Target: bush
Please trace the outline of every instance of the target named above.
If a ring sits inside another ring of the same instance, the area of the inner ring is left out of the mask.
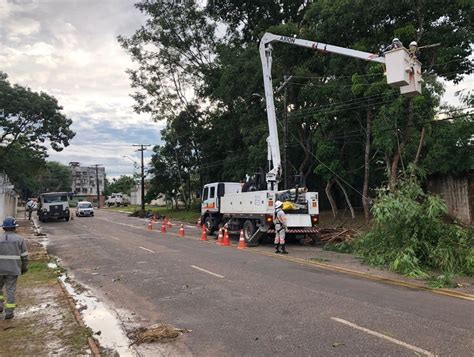
[[[458,225],[446,223],[443,219],[447,211],[446,204],[438,197],[424,193],[419,184],[414,180],[402,182],[398,192],[380,192],[372,209],[374,224],[371,230],[355,242],[354,248],[357,254],[368,264],[388,266],[392,270],[413,277],[428,277],[428,271],[442,271],[441,283],[447,280],[454,274],[474,275],[474,229],[462,227]]]

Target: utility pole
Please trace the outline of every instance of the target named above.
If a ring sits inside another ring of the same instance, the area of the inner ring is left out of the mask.
[[[97,195],[97,208],[100,208],[100,190],[99,183],[98,170],[99,166],[103,166],[100,164],[97,164],[93,165],[95,168],[96,173],[96,177]]]
[[[287,103],[288,85],[293,77],[294,76],[290,76],[284,75],[284,80],[282,84],[276,89],[275,93],[277,93],[284,89],[284,134],[283,157],[283,169],[284,189],[288,189],[288,162],[287,158],[288,136],[288,116]]]
[[[140,148],[136,150],[141,152],[141,210],[145,212],[145,206],[144,195],[145,197],[144,190],[144,159],[143,152],[147,149],[145,148],[150,146],[152,145],[139,144],[135,144],[132,146]]]

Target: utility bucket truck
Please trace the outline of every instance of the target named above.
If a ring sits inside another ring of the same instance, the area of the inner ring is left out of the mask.
[[[318,234],[319,204],[317,192],[309,192],[303,186],[287,190],[279,190],[278,185],[282,176],[280,150],[271,76],[272,58],[272,42],[278,42],[305,47],[325,53],[337,54],[382,64],[386,66],[387,83],[395,88],[399,88],[402,95],[413,96],[421,93],[421,63],[416,59],[417,47],[416,42],[411,42],[409,51],[396,39],[382,54],[376,54],[290,37],[266,33],[261,40],[259,49],[263,72],[266,108],[269,131],[268,142],[268,159],[271,169],[266,175],[257,175],[243,184],[231,182],[220,182],[205,184],[202,193],[201,220],[210,235],[224,225],[233,233],[243,229],[245,239],[248,245],[256,245],[262,236],[274,233],[273,222],[276,201],[283,201],[283,209],[287,215],[287,234],[302,237],[308,235],[312,238]]]

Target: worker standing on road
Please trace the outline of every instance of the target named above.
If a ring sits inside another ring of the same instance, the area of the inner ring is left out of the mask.
[[[5,320],[14,318],[16,284],[19,275],[28,272],[28,254],[26,244],[23,238],[15,233],[17,225],[16,220],[9,216],[4,219],[2,227],[5,232],[0,235],[0,314],[5,308]],[[3,294],[5,286],[6,300]]]
[[[275,230],[275,249],[276,249],[275,253],[288,254],[285,248],[285,236],[287,225],[286,215],[282,208],[284,204],[280,201],[275,201],[275,216],[274,220]],[[281,245],[281,251],[279,250]]]

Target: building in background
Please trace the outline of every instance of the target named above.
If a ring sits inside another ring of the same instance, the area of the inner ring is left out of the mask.
[[[105,183],[106,175],[104,167],[97,167],[97,172],[95,166],[81,166],[79,162],[70,162],[69,164],[72,175],[72,191],[76,197],[81,197],[86,200],[97,203],[97,180],[98,178],[100,201],[102,206],[104,203],[103,192],[105,188]]]

